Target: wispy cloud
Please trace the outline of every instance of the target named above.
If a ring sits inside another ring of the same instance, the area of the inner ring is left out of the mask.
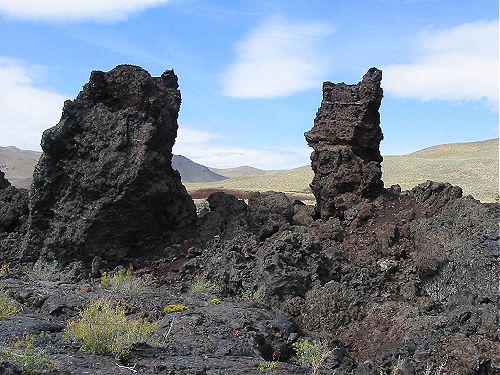
[[[55,125],[60,118],[65,96],[59,93],[41,88],[38,85],[43,78],[45,68],[40,66],[27,64],[11,58],[0,57],[0,141],[3,146],[14,145],[26,149],[39,150],[42,131]]]
[[[288,22],[281,18],[273,18],[268,20],[248,34],[245,39],[236,45],[237,60],[224,72],[222,79],[223,91],[226,96],[245,98],[271,98],[291,95],[301,91],[320,86],[322,81],[328,70],[329,62],[327,56],[327,49],[321,48],[323,43],[333,32],[333,26],[320,22]]]
[[[499,59],[498,40],[499,26],[497,21],[482,21],[463,24],[452,28],[441,30],[426,29],[418,37],[418,56],[415,62],[408,64],[392,64],[384,67],[384,89],[389,93],[396,96],[406,98],[416,98],[424,101],[433,100],[444,100],[457,102],[475,100],[485,100],[488,105],[498,108],[498,79]]]
[[[47,0],[43,1],[21,0],[0,0],[0,14],[13,18],[56,21],[117,21],[125,19],[130,15],[148,8],[167,3],[169,0],[72,0],[68,1],[64,0]]]
[[[218,168],[224,168],[235,167],[243,165],[248,165],[264,169],[284,169],[293,168],[302,165],[307,164],[308,160],[309,152],[305,146],[299,149],[283,148],[244,147],[242,146],[221,144],[223,140],[223,136],[181,124],[179,128],[177,140],[174,146],[173,152],[187,157],[198,163],[211,167]]]
[[[71,36],[77,40],[96,46],[100,47],[108,51],[128,57],[128,58],[144,60],[163,66],[167,66],[166,60],[167,59],[151,52],[146,48],[140,46],[134,43],[125,35],[113,35],[110,33],[89,32],[86,28],[84,32],[80,31],[77,32],[71,31]]]

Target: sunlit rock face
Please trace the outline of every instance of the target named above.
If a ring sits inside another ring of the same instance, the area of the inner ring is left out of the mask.
[[[35,169],[30,201],[29,229],[24,254],[25,258],[48,257],[65,262],[77,259],[88,260],[96,256],[115,261],[144,254],[161,247],[169,231],[190,225],[196,218],[195,206],[181,183],[180,174],[171,167],[172,149],[177,133],[177,120],[181,99],[177,78],[172,70],[168,70],[159,77],[152,77],[148,72],[137,66],[121,65],[108,72],[93,71],[88,82],[75,100],[65,102],[60,123],[44,132],[41,142],[43,153]]]
[[[362,81],[355,85],[350,85],[343,83],[336,84],[329,82],[323,83],[323,99],[314,122],[313,128],[305,134],[308,145],[314,149],[311,156],[312,166],[315,174],[311,187],[317,201],[317,215],[323,219],[334,217],[342,218],[345,210],[364,199],[370,199],[380,194],[383,189],[381,166],[382,157],[380,153],[379,146],[383,136],[380,126],[380,118],[379,109],[384,92],[380,86],[382,78],[382,71],[372,67],[363,77]]]

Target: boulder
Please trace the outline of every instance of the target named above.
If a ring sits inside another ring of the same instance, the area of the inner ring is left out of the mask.
[[[92,71],[90,80],[76,98],[65,102],[60,122],[43,133],[41,144],[43,153],[35,169],[30,201],[29,231],[23,254],[26,259],[33,259],[39,256],[56,259],[64,263],[78,259],[90,262],[95,256],[119,262],[128,257],[139,257],[163,247],[169,231],[188,226],[196,220],[195,206],[181,182],[179,173],[171,167],[172,151],[178,128],[177,119],[181,100],[177,77],[172,70],[167,70],[159,77],[153,77],[139,66],[121,65],[108,72]]]
[[[3,189],[9,186],[10,186],[10,182],[5,178],[5,174],[0,169],[0,189]]]
[[[26,223],[28,216],[28,191],[24,189],[19,189],[11,185],[9,181],[4,178],[4,173],[0,170],[0,260],[13,260],[19,256],[19,248],[26,232]]]
[[[380,118],[379,109],[383,93],[380,85],[382,77],[382,71],[372,67],[363,77],[362,81],[355,85],[348,85],[344,83],[335,84],[330,82],[323,83],[323,99],[314,122],[313,128],[304,134],[308,144],[314,150],[311,156],[312,168],[315,174],[311,186],[317,202],[316,212],[319,217],[326,220],[331,217],[337,217],[342,218],[345,210],[364,199],[370,199],[380,194],[383,190],[383,183],[381,179],[381,165],[382,157],[379,150],[379,145],[383,137],[380,126]]]
[[[210,210],[201,217],[201,223],[199,233],[203,243],[210,240],[216,236],[226,238],[231,238],[243,228],[248,227],[247,218],[247,206],[244,201],[224,192],[214,192],[207,199]]]
[[[255,192],[251,193],[248,203],[248,209],[251,225],[260,240],[264,240],[272,235],[285,225],[285,226],[291,222],[293,217],[293,208],[292,203],[284,193],[269,191],[267,192]]]

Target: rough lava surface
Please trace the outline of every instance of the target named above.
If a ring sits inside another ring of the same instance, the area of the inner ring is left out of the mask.
[[[4,177],[4,173],[0,170],[0,257],[15,259],[14,258],[18,257],[18,248],[26,232],[26,223],[28,216],[28,191],[24,189],[19,189],[11,185],[9,181]]]
[[[248,203],[219,191],[208,198],[210,209],[201,212],[195,225],[163,240],[164,258],[132,260],[136,276],[151,277],[156,284],[134,294],[111,290],[98,282],[88,282],[90,274],[98,280],[102,272],[114,273],[113,264],[94,261],[91,269],[81,261],[72,262],[48,279],[47,272],[29,278],[21,266],[0,277],[0,286],[24,308],[22,312],[0,323],[0,348],[29,334],[38,346],[44,348],[55,368],[52,374],[127,374],[131,373],[183,375],[217,375],[274,373],[269,364],[275,363],[279,374],[311,374],[312,368],[300,365],[291,345],[302,337],[322,342],[324,352],[329,352],[317,374],[356,375],[484,375],[500,373],[499,304],[499,204],[483,204],[448,183],[427,181],[406,192],[396,185],[384,190],[380,177],[379,139],[380,70],[370,69],[358,86],[325,84],[326,93],[313,130],[307,134],[315,150],[313,164],[317,161],[315,183],[319,212],[278,192],[251,193]],[[164,338],[159,346],[137,343],[128,357],[120,362],[110,357],[81,352],[79,343],[64,340],[64,326],[88,304],[102,298],[118,302],[130,316],[159,321],[158,334]],[[0,235],[3,245],[0,261],[9,261],[21,234],[28,204],[18,206],[26,209],[10,229]],[[76,144],[73,154],[82,155],[78,162],[87,165],[93,153],[82,154],[89,144],[72,140],[87,139],[82,133],[72,139],[70,134],[58,140],[66,147]],[[113,213],[123,212],[108,204],[112,211],[99,213],[108,221],[99,221],[103,232],[119,231]],[[85,189],[67,190],[63,198],[72,196],[85,207],[94,207]],[[161,241],[146,230],[141,255],[155,250]],[[115,72],[131,72],[126,86],[136,81],[135,74],[150,80],[140,68],[118,67]],[[0,359],[0,373],[23,373],[18,365]],[[172,315],[160,312],[166,304],[183,304],[187,309]],[[133,189],[136,204],[125,215],[140,214],[143,195]],[[122,147],[101,151],[112,156],[110,164],[122,162]],[[126,171],[124,186],[139,184],[134,175]],[[98,236],[94,238],[109,247],[116,238],[104,239]],[[148,216],[142,219],[154,228],[156,216]],[[76,175],[64,183],[82,182]],[[35,185],[32,194],[41,194],[42,187]],[[12,241],[13,247],[7,249],[5,239]],[[149,186],[149,175],[140,185]],[[56,205],[53,220],[60,218]],[[0,198],[10,187],[0,189]],[[71,226],[78,220],[67,218]],[[142,189],[147,198],[151,190]],[[149,105],[146,101],[134,109]],[[120,234],[115,240],[122,246]],[[45,223],[52,229],[52,219]],[[99,159],[91,159],[99,167]]]
[[[323,99],[314,122],[314,126],[310,131],[305,133],[306,141],[314,150],[311,156],[312,168],[315,174],[311,187],[317,201],[317,213],[323,220],[332,217],[342,217],[344,210],[363,199],[376,197],[383,189],[381,166],[382,157],[379,150],[379,145],[383,137],[380,125],[380,118],[379,109],[383,95],[381,87],[382,71],[372,67],[363,77],[362,81],[355,85],[348,85],[344,83],[335,84],[330,82],[323,83]]]
[[[151,77],[148,72],[137,66],[121,65],[108,72],[93,71],[88,82],[75,100],[65,102],[60,123],[44,132],[41,142],[43,153],[35,169],[30,201],[29,231],[24,256],[28,259],[36,259],[39,255],[65,262],[78,259],[89,261],[97,256],[118,262],[128,256],[138,257],[146,251],[154,251],[161,247],[169,232],[192,224],[196,218],[195,206],[181,182],[179,173],[171,167],[172,151],[178,128],[177,119],[181,101],[177,77],[172,70],[168,70],[159,77]]]

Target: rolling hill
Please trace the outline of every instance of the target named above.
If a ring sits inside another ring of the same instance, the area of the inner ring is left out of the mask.
[[[196,163],[185,157],[181,155],[173,155],[172,162],[172,167],[177,170],[178,170],[181,175],[182,182],[211,182],[220,181],[228,179],[228,177],[214,172],[208,168],[200,164]]]
[[[249,166],[239,166],[241,167],[221,169],[213,168],[208,168],[212,171],[218,174],[228,177],[228,178],[241,177],[272,175],[280,174],[287,171],[283,170],[264,170]]]
[[[484,141],[438,145],[427,148],[405,155],[394,155],[384,156],[382,167],[384,184],[387,187],[397,183],[405,190],[410,189],[418,184],[427,180],[450,183],[461,186],[466,195],[470,194],[483,202],[494,202],[498,194],[499,174],[499,149],[498,138]],[[247,166],[227,169],[207,168],[184,157],[175,155],[173,161],[174,168],[180,171],[184,183],[190,192],[202,189],[218,189],[256,191],[273,190],[299,194],[314,199],[308,186],[314,175],[309,165],[286,171],[267,171]],[[40,153],[32,151],[20,150],[14,147],[0,147],[0,168],[5,172],[6,176],[16,187],[29,187],[33,170]]]
[[[16,187],[28,189],[31,186],[33,170],[42,152],[21,150],[13,146],[4,147],[0,146],[0,169],[5,173],[5,177]],[[183,182],[212,182],[226,180],[228,177],[220,175],[212,171],[208,168],[200,164],[196,163],[185,157],[180,155],[173,155],[172,164],[173,168],[179,171]]]
[[[24,150],[21,150],[14,146],[4,147],[0,147],[0,169],[5,173],[5,177],[15,186],[21,188],[29,188],[31,184],[33,171],[36,164],[41,154],[40,152]]]
[[[483,202],[491,202],[495,201],[499,191],[499,139],[492,139],[484,141],[438,145],[405,155],[385,156],[382,165],[382,178],[386,187],[399,183],[403,190],[410,189],[422,182],[429,180],[440,182],[449,182],[462,188],[465,195],[471,195]],[[258,191],[275,190],[293,193],[310,194],[309,184],[313,176],[310,166],[304,166],[291,170],[272,175],[246,176],[234,177],[219,183],[201,184],[185,184],[189,191],[205,188],[217,188],[235,190],[254,190]]]

